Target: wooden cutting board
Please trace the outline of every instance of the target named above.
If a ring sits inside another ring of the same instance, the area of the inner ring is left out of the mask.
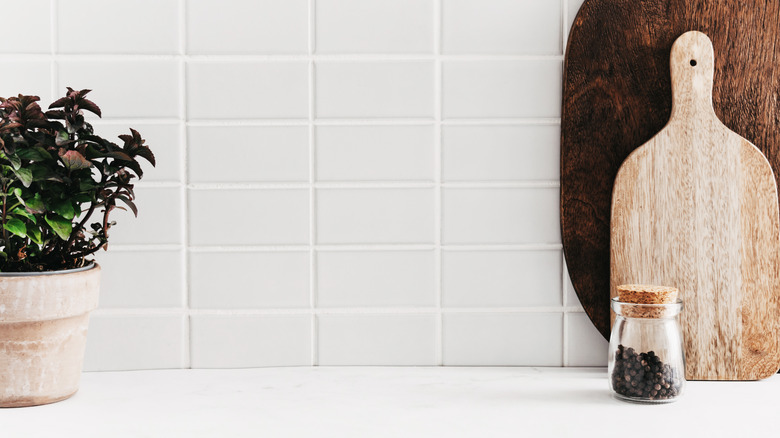
[[[672,46],[670,62],[673,101],[670,120],[663,130],[631,154],[619,169],[614,185],[611,216],[611,296],[617,296],[617,285],[638,283],[676,286],[685,305],[680,318],[686,357],[686,378],[696,380],[755,380],[772,376],[780,367],[780,223],[777,187],[771,167],[762,153],[748,141],[726,127],[717,117],[712,106],[714,55],[712,43],[704,33],[694,31],[683,34]]]
[[[669,73],[669,53],[675,38],[690,30],[704,31],[713,41],[716,53],[713,104],[717,115],[728,127],[753,143],[766,155],[777,177],[780,169],[780,1],[774,0],[587,0],[579,12],[570,33],[564,69],[561,158],[561,219],[563,247],[572,284],[586,312],[605,338],[609,337],[610,208],[613,183],[619,167],[633,150],[647,141],[664,127],[671,113],[671,85]]]

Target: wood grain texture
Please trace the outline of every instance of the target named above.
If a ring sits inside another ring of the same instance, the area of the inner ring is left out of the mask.
[[[675,38],[690,30],[703,30],[713,41],[716,51],[713,98],[715,113],[728,127],[753,143],[766,155],[777,177],[780,167],[780,1],[736,0],[586,0],[576,18],[569,37],[564,72],[561,159],[561,216],[562,238],[569,273],[575,290],[588,315],[605,338],[609,337],[610,322],[609,299],[609,277],[610,207],[613,184],[619,167],[631,152],[661,130],[669,119],[672,107],[669,53]]]
[[[677,287],[685,306],[680,318],[686,356],[686,378],[694,380],[754,380],[769,377],[780,368],[780,224],[776,182],[769,162],[756,147],[721,123],[712,107],[714,55],[711,41],[704,33],[694,31],[683,34],[672,46],[670,65],[673,97],[671,117],[664,129],[631,154],[619,169],[614,185],[611,216],[611,296],[618,296],[617,286],[626,283],[651,283]]]

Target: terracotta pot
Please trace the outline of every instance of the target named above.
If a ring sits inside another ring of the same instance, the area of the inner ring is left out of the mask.
[[[0,273],[0,407],[15,407],[39,405],[65,400],[78,390],[85,349],[89,312],[97,307],[99,290],[100,267],[96,264],[79,269],[39,273]]]

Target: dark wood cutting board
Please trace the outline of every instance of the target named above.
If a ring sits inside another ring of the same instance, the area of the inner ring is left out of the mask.
[[[715,47],[715,87],[713,91],[713,105],[717,116],[729,128],[754,144],[765,154],[773,169],[775,178],[780,174],[780,0],[586,0],[579,12],[570,33],[564,70],[561,159],[561,223],[564,252],[574,288],[589,317],[605,338],[610,336],[610,209],[613,185],[618,169],[630,153],[662,129],[670,117],[672,101],[669,56],[673,41],[689,30],[703,31],[712,39]]]

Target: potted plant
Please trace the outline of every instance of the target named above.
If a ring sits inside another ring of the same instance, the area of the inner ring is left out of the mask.
[[[84,110],[101,116],[101,111],[96,104],[85,97],[89,91],[68,89],[66,96],[53,102],[45,113],[39,105],[37,96],[19,96],[0,100],[0,195],[2,202],[0,237],[0,379],[0,407],[29,406],[54,402],[68,398],[77,391],[83,362],[89,312],[97,307],[100,268],[91,257],[96,251],[106,248],[111,227],[110,214],[116,208],[132,210],[137,216],[132,180],[143,175],[138,159],[143,158],[155,166],[155,158],[137,131],[131,129],[129,135],[121,135],[117,144],[96,135],[84,116]]]

